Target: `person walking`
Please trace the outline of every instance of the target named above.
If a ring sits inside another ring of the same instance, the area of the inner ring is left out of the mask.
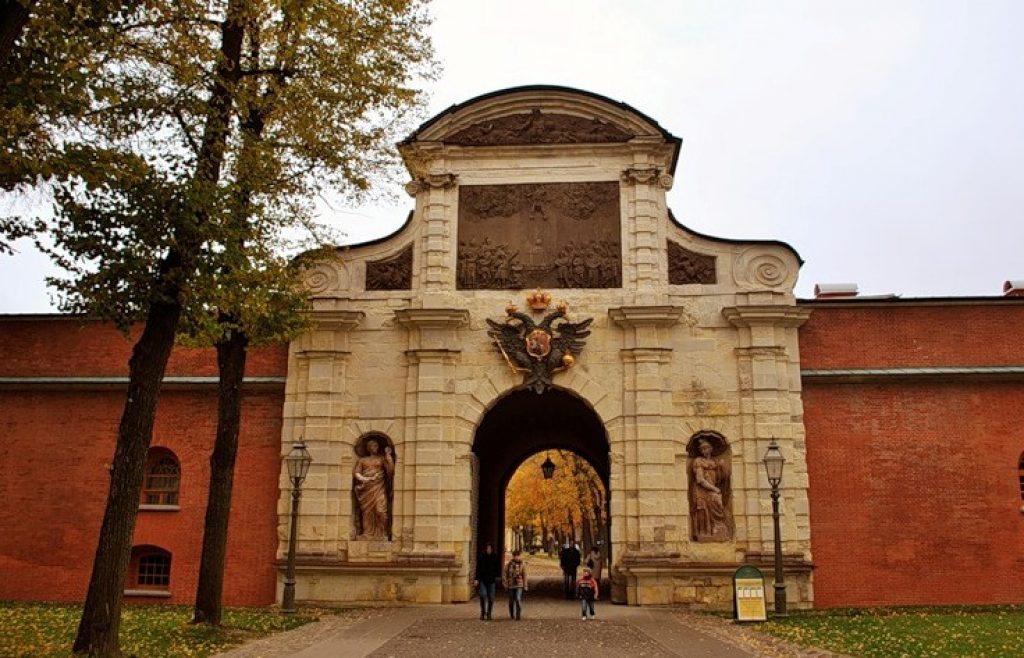
[[[526,567],[521,558],[521,551],[515,549],[512,554],[512,558],[505,567],[503,584],[508,594],[509,615],[511,619],[517,620],[521,619],[524,592],[528,590]]]
[[[583,570],[583,576],[579,580],[577,584],[576,591],[581,604],[581,620],[587,620],[588,616],[596,618],[595,602],[599,597],[599,585],[597,581],[594,577],[590,568],[586,566]]]
[[[488,542],[483,550],[478,556],[477,560],[474,584],[478,589],[480,604],[480,620],[492,620],[492,610],[496,592],[496,581],[501,577],[501,565],[492,543]]]
[[[563,572],[563,582],[564,594],[567,599],[574,599],[577,571],[581,562],[581,556],[580,552],[571,541],[566,541],[564,548],[560,551],[559,558],[560,566]]]

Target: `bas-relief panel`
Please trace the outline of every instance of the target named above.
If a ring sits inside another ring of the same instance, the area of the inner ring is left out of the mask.
[[[460,186],[458,221],[459,239],[457,280],[459,289],[517,289],[529,287],[552,288],[612,288],[622,286],[619,187],[618,182],[596,182]]]
[[[495,146],[537,144],[610,143],[629,141],[633,135],[613,125],[597,119],[557,113],[547,113],[535,110],[529,113],[504,116],[471,125],[444,139],[446,143],[464,146]]]

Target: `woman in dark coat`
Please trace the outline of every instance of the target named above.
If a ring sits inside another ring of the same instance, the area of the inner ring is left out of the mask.
[[[480,620],[491,619],[491,615],[496,591],[496,581],[501,575],[501,565],[492,543],[487,543],[483,551],[478,556],[476,566],[474,585],[478,588],[480,603]]]

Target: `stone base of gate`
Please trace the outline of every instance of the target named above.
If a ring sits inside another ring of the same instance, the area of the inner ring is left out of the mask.
[[[418,603],[449,603],[468,601],[471,595],[471,587],[461,566],[453,557],[437,556],[418,556],[386,562],[359,562],[302,556],[296,558],[296,599],[300,604],[325,605],[348,603],[375,605]],[[284,561],[278,561],[278,598],[282,593],[285,568]]]
[[[770,606],[774,596],[773,583],[774,565],[761,554],[750,554],[747,561],[730,563],[683,563],[678,561],[659,559],[625,559],[618,566],[619,575],[625,586],[626,602],[630,605],[684,605],[703,610],[733,610],[733,573],[743,564],[750,564],[761,569],[765,577],[766,594]],[[804,609],[813,607],[813,591],[811,577],[813,565],[796,555],[783,557],[788,607]]]

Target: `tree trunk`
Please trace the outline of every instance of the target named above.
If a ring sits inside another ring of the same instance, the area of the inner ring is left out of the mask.
[[[224,569],[233,483],[233,475],[238,447],[241,417],[242,390],[248,343],[247,337],[242,331],[231,330],[224,340],[217,343],[219,382],[217,432],[213,452],[210,459],[210,481],[193,623],[221,624]]]
[[[0,0],[0,68],[4,68],[14,48],[14,44],[23,32],[30,16],[31,7],[35,4],[35,0]]]
[[[95,656],[120,656],[119,635],[120,615],[125,577],[129,561],[132,538],[138,509],[147,453],[150,445],[158,397],[182,309],[178,301],[160,301],[151,304],[143,333],[134,347],[129,366],[129,381],[127,398],[120,424],[111,473],[110,487],[87,595],[73,648],[74,652]],[[166,261],[176,262],[179,258],[173,251]]]
[[[130,366],[128,394],[119,430],[106,509],[85,603],[73,647],[75,653],[104,658],[120,656],[119,631],[123,591],[147,454],[151,439],[158,395],[182,310],[181,289],[183,278],[187,277],[197,238],[188,225],[207,221],[202,210],[179,209],[179,213],[198,212],[199,216],[192,218],[181,217],[176,223],[175,233],[180,250],[172,249],[161,263],[155,288],[158,292],[150,303],[143,333],[133,350]],[[240,63],[243,32],[241,0],[231,0],[222,26],[221,51],[210,99],[202,143],[192,183],[198,188],[215,185],[219,179],[229,132],[233,103],[232,90],[240,75]]]

